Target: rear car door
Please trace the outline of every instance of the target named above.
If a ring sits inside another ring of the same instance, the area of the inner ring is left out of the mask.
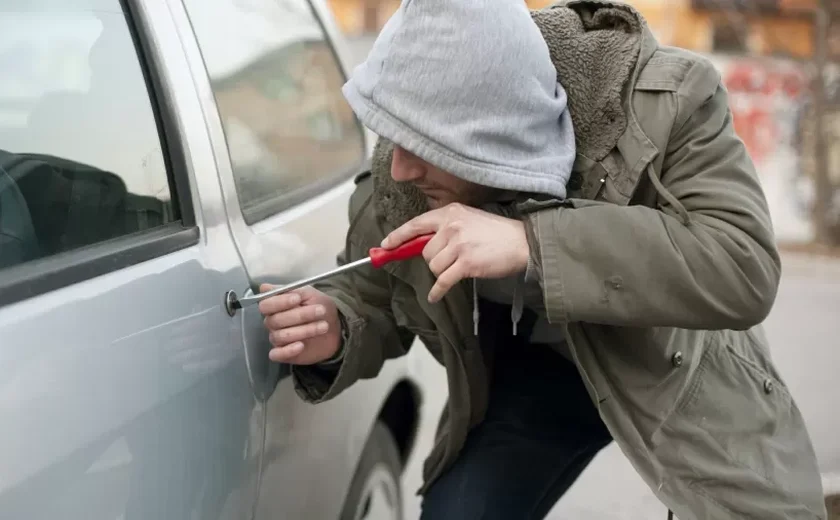
[[[0,499],[0,519],[134,520],[240,519],[252,517],[266,416],[251,387],[244,352],[242,322],[229,317],[222,302],[226,289],[245,286],[248,282],[229,230],[210,144],[169,13],[160,1],[78,0],[0,0],[0,233]]]

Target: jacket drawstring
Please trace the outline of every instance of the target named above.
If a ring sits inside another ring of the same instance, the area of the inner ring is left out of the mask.
[[[513,329],[513,335],[517,336],[518,325],[524,312],[524,299],[521,284],[517,284],[514,288],[513,301],[511,309],[511,318]],[[474,335],[479,336],[479,325],[480,317],[478,287],[478,279],[472,278],[473,306],[473,313]]]
[[[479,310],[478,287],[477,289],[478,280],[474,278],[473,279],[472,287],[473,291],[473,311],[474,333],[475,337],[479,335],[479,324],[480,314]]]
[[[650,180],[658,194],[664,198],[674,209],[679,215],[682,220],[683,224],[687,226],[691,223],[691,219],[690,215],[682,203],[672,194],[664,186],[659,178],[656,174],[655,170],[652,164],[648,164],[647,173]]]
[[[511,310],[512,332],[513,336],[517,336],[518,323],[520,321],[524,311],[523,282],[519,282],[514,285],[513,300]]]

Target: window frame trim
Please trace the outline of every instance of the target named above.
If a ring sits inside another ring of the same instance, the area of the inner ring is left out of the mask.
[[[155,117],[170,189],[170,195],[174,204],[174,211],[185,228],[196,227],[196,221],[186,156],[177,120],[174,114],[176,110],[171,94],[165,86],[160,58],[157,50],[147,36],[149,29],[149,21],[145,19],[138,5],[138,0],[119,0],[138,56],[138,60],[146,82],[146,88]]]
[[[164,225],[89,245],[0,270],[0,308],[167,255],[199,244],[200,232],[196,222],[185,152],[174,114],[174,102],[165,86],[157,52],[147,37],[148,24],[135,0],[118,0],[133,42],[154,116],[167,176],[175,220]]]
[[[284,192],[278,196],[247,208],[242,202],[236,178],[236,172],[231,154],[227,132],[225,128],[223,114],[219,105],[208,68],[204,50],[196,34],[195,42],[201,61],[201,73],[212,95],[212,109],[215,113],[216,122],[211,124],[217,125],[223,140],[224,152],[228,165],[236,208],[242,221],[248,229],[273,217],[294,209],[319,195],[336,188],[351,180],[354,176],[368,168],[370,163],[368,135],[366,129],[353,111],[354,124],[359,133],[360,141],[360,151],[359,160],[345,169],[295,189]],[[325,22],[324,15],[311,0],[299,0],[305,3],[316,23],[342,80],[342,84],[348,80],[347,65],[339,54],[331,31]],[[196,33],[186,2],[182,7],[192,33]]]

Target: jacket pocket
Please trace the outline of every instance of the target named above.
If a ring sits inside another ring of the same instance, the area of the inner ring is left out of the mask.
[[[663,440],[656,448],[659,459],[670,475],[740,518],[811,518],[821,499],[819,475],[812,446],[800,413],[783,382],[739,350],[748,345],[748,340],[739,333],[714,332],[688,386],[674,411],[662,426]]]
[[[695,373],[694,378],[676,412],[682,419],[695,425],[708,434],[735,462],[753,470],[764,478],[772,478],[778,444],[786,444],[796,439],[796,429],[788,418],[793,403],[788,391],[781,381],[771,376],[754,363],[735,351],[728,343],[713,341],[707,347]]]

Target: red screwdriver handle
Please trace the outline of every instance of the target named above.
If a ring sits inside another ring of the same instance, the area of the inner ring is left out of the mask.
[[[421,255],[423,250],[434,234],[429,234],[417,237],[393,249],[386,249],[379,247],[371,248],[369,254],[371,261],[371,265],[375,268],[379,268],[391,262],[410,259]]]

